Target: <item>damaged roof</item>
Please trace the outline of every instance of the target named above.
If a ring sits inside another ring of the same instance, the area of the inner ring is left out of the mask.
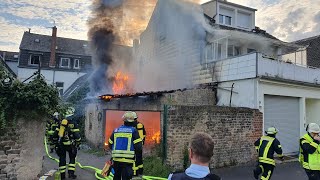
[[[52,36],[46,35],[37,34],[28,32],[24,32],[20,46],[20,49],[32,51],[45,52],[50,52]],[[61,53],[68,54],[76,55],[91,56],[89,48],[89,42],[84,40],[80,40],[68,38],[57,37],[57,53]]]

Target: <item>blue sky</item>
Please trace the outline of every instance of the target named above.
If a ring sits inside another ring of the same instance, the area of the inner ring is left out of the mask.
[[[91,0],[56,0],[52,1],[48,0],[0,0],[0,22],[1,26],[0,33],[0,50],[18,51],[19,45],[24,31],[31,27],[31,32],[50,35],[51,33],[50,27],[55,23],[58,28],[58,36],[80,39],[87,39],[87,20],[90,15],[90,10]],[[228,1],[259,9],[256,13],[256,25],[284,41],[291,41],[320,34],[320,5],[319,0],[304,0],[299,2],[290,0],[230,0]],[[150,17],[155,0],[138,0],[141,2],[145,1],[148,7],[142,14],[142,18],[138,16],[140,24],[137,30],[137,25],[129,22],[133,20],[128,21],[128,25],[124,25],[128,31],[130,28],[138,31],[133,35],[136,36],[147,25],[148,17]],[[133,16],[131,11],[127,16]]]

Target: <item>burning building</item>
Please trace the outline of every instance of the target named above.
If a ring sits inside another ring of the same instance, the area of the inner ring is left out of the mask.
[[[107,83],[108,88],[96,91],[99,100],[89,104],[86,109],[86,138],[94,146],[103,147],[106,139],[111,129],[120,124],[121,111],[131,110],[141,112],[155,113],[152,122],[146,122],[146,128],[151,132],[148,136],[157,143],[160,127],[160,141],[164,152],[163,156],[170,165],[181,169],[183,162],[183,152],[192,133],[202,131],[211,134],[216,144],[212,166],[217,167],[247,163],[255,160],[255,151],[251,143],[262,134],[264,127],[275,126],[280,130],[278,137],[283,144],[285,154],[294,154],[298,152],[297,141],[302,132],[305,115],[314,121],[320,95],[317,81],[320,71],[284,61],[283,57],[288,58],[284,52],[288,49],[298,50],[303,47],[295,44],[283,42],[265,31],[255,26],[255,9],[220,0],[211,1],[200,6],[188,2],[175,0],[158,0],[157,4],[147,27],[138,40],[133,42],[133,58],[128,62],[129,66],[125,66],[114,59],[103,68],[102,79],[96,81],[96,85]],[[98,42],[96,48],[104,51],[101,58],[105,60],[112,49],[104,48],[105,44],[100,47]]]

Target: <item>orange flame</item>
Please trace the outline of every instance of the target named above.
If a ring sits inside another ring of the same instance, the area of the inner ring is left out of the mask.
[[[152,137],[152,140],[157,144],[161,143],[160,142],[160,131],[159,131],[155,133],[154,133]]]
[[[121,94],[125,92],[126,91],[126,87],[129,79],[129,76],[125,74],[120,71],[119,70],[116,74],[112,89],[114,94]]]

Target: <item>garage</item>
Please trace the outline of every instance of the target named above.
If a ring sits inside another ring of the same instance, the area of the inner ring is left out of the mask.
[[[276,127],[279,131],[277,137],[282,145],[283,150],[284,154],[298,154],[299,150],[300,126],[300,117],[299,98],[281,96],[277,96],[265,95],[264,98],[264,127],[265,129],[271,126]]]

